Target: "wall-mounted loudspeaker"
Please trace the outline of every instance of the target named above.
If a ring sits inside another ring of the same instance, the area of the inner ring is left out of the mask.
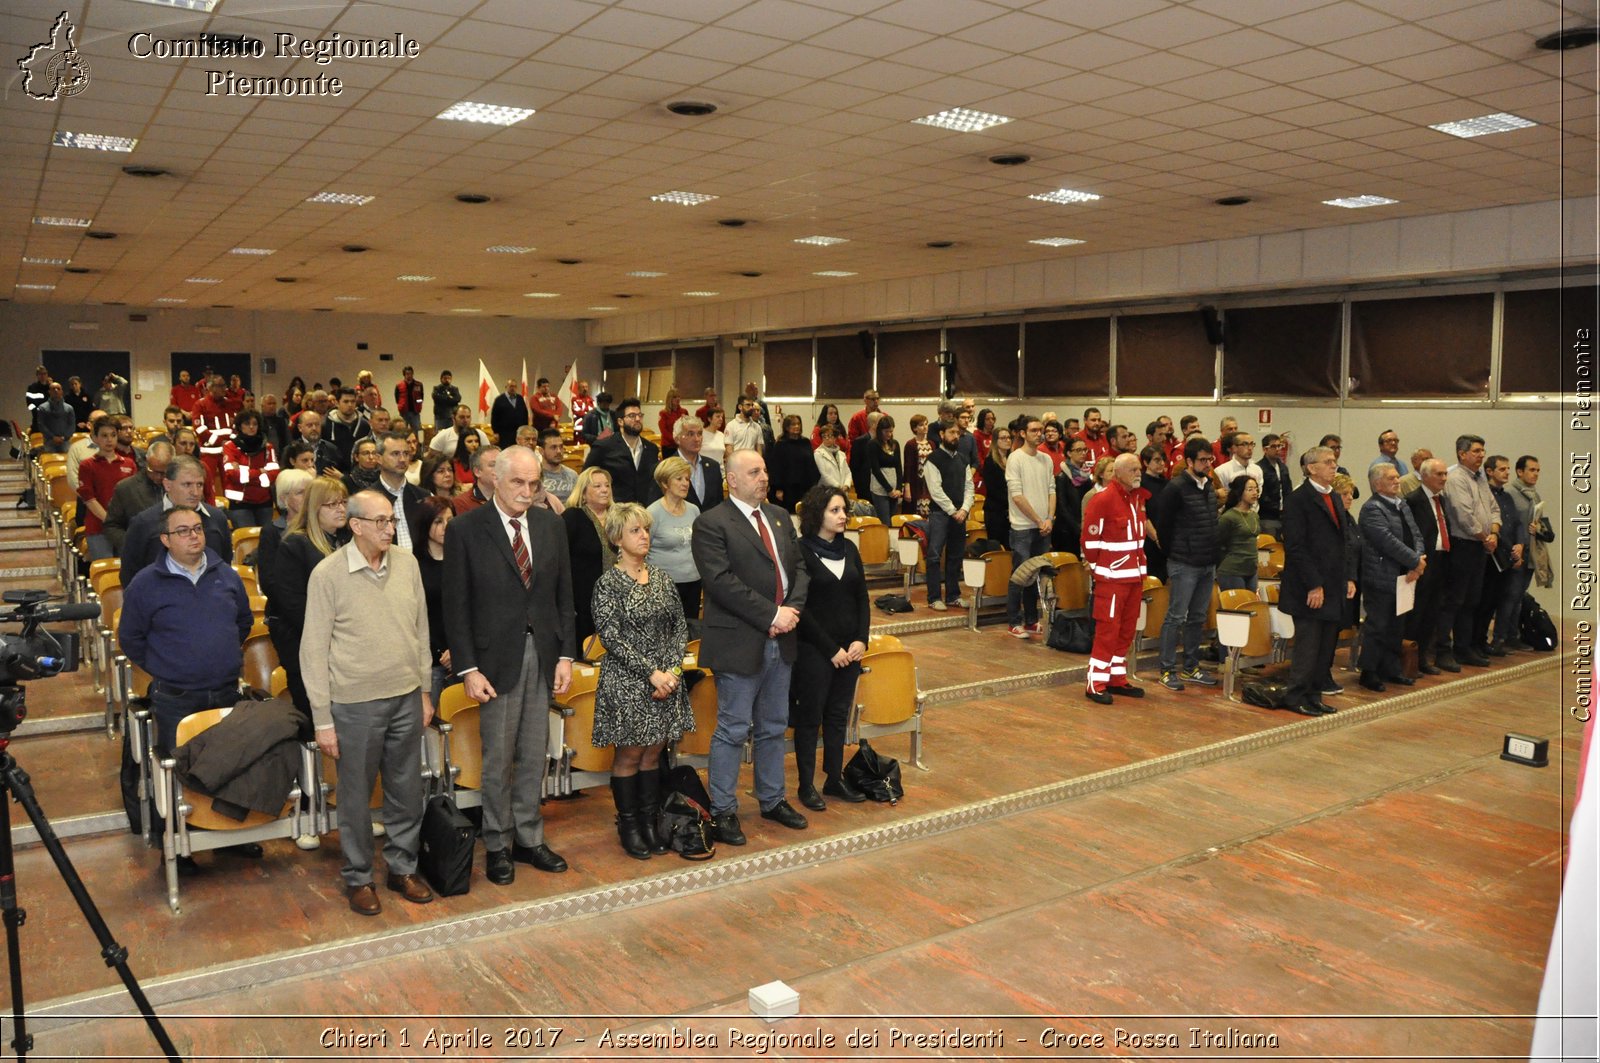
[[[862,356],[865,360],[870,360],[874,357],[875,339],[874,335],[870,330],[864,329],[858,332],[857,336]]]
[[[1204,306],[1200,311],[1208,342],[1215,346],[1225,345],[1225,335],[1223,321],[1216,307],[1212,306]]]

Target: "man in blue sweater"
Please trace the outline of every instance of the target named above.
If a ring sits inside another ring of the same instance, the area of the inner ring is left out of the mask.
[[[238,574],[206,545],[204,520],[196,509],[176,505],[163,514],[160,537],[164,552],[133,579],[126,589],[118,634],[122,652],[153,678],[150,693],[157,730],[157,746],[167,751],[175,746],[177,725],[185,716],[199,710],[236,704],[242,661],[242,644],[253,624],[247,593]]]

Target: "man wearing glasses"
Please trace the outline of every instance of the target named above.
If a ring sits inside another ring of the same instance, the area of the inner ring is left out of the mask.
[[[377,915],[382,909],[373,878],[373,845],[368,798],[381,775],[387,887],[413,904],[429,903],[433,892],[416,872],[424,799],[420,765],[422,733],[435,712],[431,697],[431,657],[426,603],[417,561],[410,551],[390,549],[396,527],[393,507],[380,491],[368,490],[353,494],[346,505],[352,541],[320,562],[310,576],[300,658],[319,748],[339,762],[337,791],[338,823],[343,859],[342,875],[351,909],[361,915]]]
[[[253,623],[247,594],[239,576],[206,542],[206,524],[197,509],[177,504],[161,515],[159,538],[162,548],[153,564],[140,571],[126,589],[118,635],[123,654],[152,677],[150,692],[159,748],[172,750],[179,721],[195,711],[236,704],[242,661],[242,644]]]
[[[643,421],[640,399],[630,397],[623,400],[616,409],[620,432],[597,442],[592,446],[584,463],[585,468],[600,466],[611,475],[613,503],[632,502],[647,506],[661,496],[654,480],[654,471],[659,461],[659,451],[655,444],[642,437]]]
[[[1184,690],[1187,682],[1206,687],[1216,686],[1218,681],[1199,666],[1201,636],[1210,601],[1218,549],[1218,512],[1209,477],[1214,459],[1212,445],[1198,434],[1185,441],[1183,452],[1186,470],[1174,474],[1158,500],[1154,517],[1160,542],[1167,548],[1169,603],[1160,634],[1160,682],[1171,691]],[[1176,648],[1181,633],[1185,659],[1180,672]]]

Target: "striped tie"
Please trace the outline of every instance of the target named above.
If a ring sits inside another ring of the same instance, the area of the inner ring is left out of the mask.
[[[509,522],[512,536],[514,559],[523,585],[526,590],[531,584],[531,565],[527,547],[522,535],[518,520],[512,518]]]

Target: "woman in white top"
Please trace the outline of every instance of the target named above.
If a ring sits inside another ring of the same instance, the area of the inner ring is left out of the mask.
[[[691,468],[686,460],[674,456],[661,460],[654,473],[654,479],[663,495],[646,510],[653,522],[647,561],[671,577],[681,601],[684,616],[689,619],[698,618],[700,611],[702,584],[691,551],[693,525],[700,512],[699,508],[687,500],[691,484]]]
[[[702,453],[725,466],[727,460],[726,415],[722,408],[714,407],[707,414],[705,428],[703,434]]]
[[[852,485],[853,481],[848,458],[832,425],[824,424],[819,429],[820,444],[813,455],[820,473],[820,483],[825,486],[837,488],[848,491]]]

